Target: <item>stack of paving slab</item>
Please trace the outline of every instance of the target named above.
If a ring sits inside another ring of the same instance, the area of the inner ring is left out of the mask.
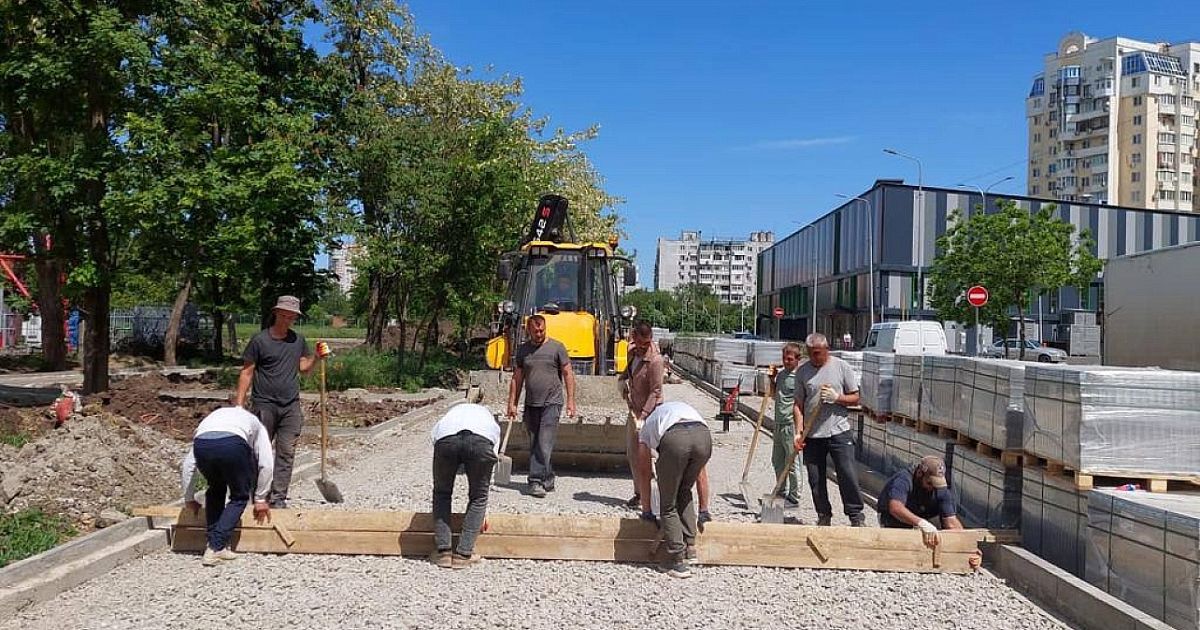
[[[839,357],[851,367],[859,377],[860,384],[862,379],[863,369],[864,353],[860,351],[838,350],[830,352],[831,355]]]
[[[857,451],[858,459],[870,469],[881,474],[887,474],[886,453],[887,428],[890,424],[868,417],[864,416],[862,422],[862,430]]]
[[[1047,366],[1032,363],[1025,369],[1023,446],[1025,451],[1082,473],[1130,476],[1200,477],[1200,373],[1168,370],[1087,366]]]
[[[972,358],[963,360],[956,372],[956,393],[954,414],[958,421],[956,427],[961,433],[999,450],[1022,450],[1023,440],[1025,371],[1026,363],[1011,360]]]
[[[1020,468],[1006,468],[997,457],[978,453],[969,447],[958,445],[953,448],[952,473],[950,484],[951,492],[955,498],[959,517],[967,528],[1017,529],[1021,522],[1023,476]]]
[[[1077,489],[1072,480],[1048,473],[1037,467],[1027,466],[1022,469],[1020,528],[1023,547],[1081,578],[1084,574],[1088,520],[1088,491]]]
[[[782,352],[785,342],[775,341],[752,341],[749,345],[745,361],[746,364],[759,367],[765,367],[773,365],[781,365],[782,361]]]
[[[895,360],[896,355],[892,353],[870,352],[864,352],[861,385],[861,404],[876,415],[885,415],[892,413],[892,404]]]
[[[958,429],[959,419],[954,416],[954,403],[956,391],[956,372],[967,359],[963,357],[951,355],[926,355],[920,357],[921,361],[919,397],[920,395],[919,416],[910,416],[938,426]]]
[[[894,370],[892,388],[892,413],[912,419],[919,418],[921,382],[922,375],[923,357],[918,355],[895,355]]]
[[[917,432],[912,428],[896,422],[889,422],[884,425],[884,454],[881,471],[888,476],[899,470],[907,468],[917,463],[913,453]]]
[[[1105,489],[1091,492],[1089,502],[1087,552],[1085,579],[1093,585],[1177,628],[1200,628],[1200,494],[1190,493],[1171,494],[1121,491]]]

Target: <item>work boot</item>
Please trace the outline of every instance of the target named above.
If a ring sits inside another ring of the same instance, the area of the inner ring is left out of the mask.
[[[852,527],[866,527],[866,520],[865,516],[860,514],[850,518],[850,523]]]
[[[442,550],[436,550],[432,552],[429,559],[432,563],[441,568],[452,568],[453,563],[451,550],[447,549]]]
[[[215,551],[210,548],[206,547],[202,559],[202,566],[209,567],[216,566],[221,560],[218,556],[216,551]]]
[[[218,559],[222,561],[229,561],[234,560],[238,558],[240,554],[233,552],[230,548],[227,547],[214,553]]]
[[[818,515],[817,525],[819,526],[826,527],[831,526],[832,515]]]
[[[685,551],[684,562],[689,565],[694,565],[698,563],[698,556],[696,546],[694,545],[687,545]]]
[[[793,509],[800,507],[799,498],[797,495],[788,495],[784,497],[783,496],[786,507]]]
[[[542,498],[546,497],[547,493],[546,489],[541,483],[537,482],[532,482],[530,485],[530,495],[536,498]]]
[[[625,507],[636,510],[640,510],[641,503],[639,494],[635,493],[632,498],[625,502]]]
[[[542,480],[542,484],[547,493],[554,492],[555,488],[555,478]]]
[[[472,554],[469,556],[462,555],[456,552],[455,551],[452,555],[451,565],[453,569],[465,569],[476,564],[481,563],[484,559],[483,557],[477,554]]]
[[[661,571],[672,577],[680,579],[686,579],[692,576],[691,568],[685,559],[679,560],[670,560],[660,566]]]

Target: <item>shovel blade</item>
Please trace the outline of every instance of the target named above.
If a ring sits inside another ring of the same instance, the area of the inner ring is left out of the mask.
[[[342,503],[344,500],[342,493],[335,483],[323,478],[319,478],[315,480],[316,486],[327,503]]]
[[[762,507],[759,520],[763,523],[779,524],[783,524],[785,519],[783,498],[772,495],[765,495],[762,499]]]
[[[512,460],[510,456],[500,455],[496,464],[494,472],[494,483],[497,485],[506,485],[511,483],[512,473]]]

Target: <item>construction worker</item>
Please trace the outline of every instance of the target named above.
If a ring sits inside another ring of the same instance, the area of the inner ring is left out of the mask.
[[[803,412],[795,395],[796,383],[796,371],[800,363],[802,350],[798,344],[789,342],[782,348],[782,361],[783,367],[774,374],[769,394],[775,400],[774,407],[775,429],[773,434],[772,462],[777,479],[790,459],[792,464],[778,495],[783,498],[787,507],[794,508],[799,507],[800,479],[799,471],[800,461],[796,458],[791,458],[795,448],[796,427],[801,426],[797,419],[803,417]]]
[[[213,566],[220,562],[235,559],[239,556],[228,547],[232,533],[239,523],[250,498],[254,494],[253,512],[256,519],[265,520],[270,513],[267,497],[272,481],[274,458],[268,433],[257,417],[240,407],[228,407],[215,410],[202,420],[195,430],[192,446],[180,465],[184,504],[196,514],[201,506],[195,497],[197,467],[208,484],[205,493],[206,536],[207,544],[202,560],[202,566]]]
[[[433,474],[433,499],[434,531],[436,548],[430,559],[439,567],[461,569],[481,561],[481,557],[474,553],[474,545],[485,520],[490,482],[497,457],[500,440],[500,428],[489,409],[478,404],[460,404],[451,408],[433,427],[432,438],[434,449],[432,470]],[[450,522],[452,497],[457,471],[461,465],[465,469],[468,485],[468,503],[457,548],[451,551],[452,536]]]
[[[804,464],[818,517],[818,525],[827,526],[831,524],[832,510],[828,495],[827,460],[832,458],[835,468],[844,511],[853,527],[865,526],[862,495],[858,484],[852,431],[847,406],[858,404],[860,398],[858,376],[846,362],[830,354],[829,341],[822,333],[812,333],[806,339],[809,360],[796,369],[795,408],[800,415],[795,425],[794,447],[803,453]]]
[[[527,319],[526,326],[527,340],[517,348],[514,358],[514,371],[508,398],[507,413],[510,418],[516,418],[518,400],[523,389],[525,396],[523,422],[530,435],[529,494],[540,499],[555,488],[555,480],[551,459],[558,425],[564,402],[564,389],[567,416],[575,416],[575,380],[565,346],[559,341],[547,338],[545,317],[534,314]]]
[[[243,366],[240,372],[235,402],[236,406],[244,406],[253,383],[253,411],[266,429],[274,445],[275,455],[273,479],[268,500],[272,508],[285,508],[295,454],[303,423],[299,394],[299,374],[310,372],[316,361],[303,336],[291,327],[301,314],[299,298],[285,295],[279,297],[273,309],[273,321],[271,325],[255,334],[250,340],[243,354]],[[323,346],[324,353],[328,354],[328,346]]]
[[[641,504],[639,475],[651,475],[651,469],[640,469],[638,454],[638,432],[644,421],[663,400],[663,379],[665,371],[665,363],[653,339],[653,328],[645,321],[638,321],[632,328],[629,358],[626,368],[618,378],[622,393],[630,412],[630,418],[627,424],[627,456],[633,479],[634,495],[625,505],[635,509]]]
[[[937,518],[943,530],[960,530],[965,529],[956,514],[956,505],[948,486],[944,461],[936,456],[926,456],[914,467],[896,472],[886,482],[879,496],[879,525],[886,528],[916,528],[921,531],[924,544],[931,549],[940,543],[938,528],[929,519]],[[976,556],[969,561],[973,568],[978,568],[980,558]]]
[[[661,404],[648,416],[639,432],[639,451],[640,465],[648,471],[651,460],[651,451],[657,451],[657,480],[660,498],[661,524],[669,558],[663,568],[671,577],[686,578],[692,576],[689,561],[693,556],[698,525],[692,490],[712,453],[712,438],[706,422],[700,413],[684,402],[672,401]],[[642,518],[653,520],[648,481],[644,481],[642,488]]]

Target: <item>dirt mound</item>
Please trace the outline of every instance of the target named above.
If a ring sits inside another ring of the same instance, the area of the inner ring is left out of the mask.
[[[36,506],[49,513],[62,515],[84,530],[91,528],[100,512],[106,509],[115,509],[127,512],[133,506],[169,502],[179,496],[179,464],[187,448],[186,443],[170,439],[151,429],[109,413],[74,419],[16,450],[0,448],[0,502],[9,513]]]

